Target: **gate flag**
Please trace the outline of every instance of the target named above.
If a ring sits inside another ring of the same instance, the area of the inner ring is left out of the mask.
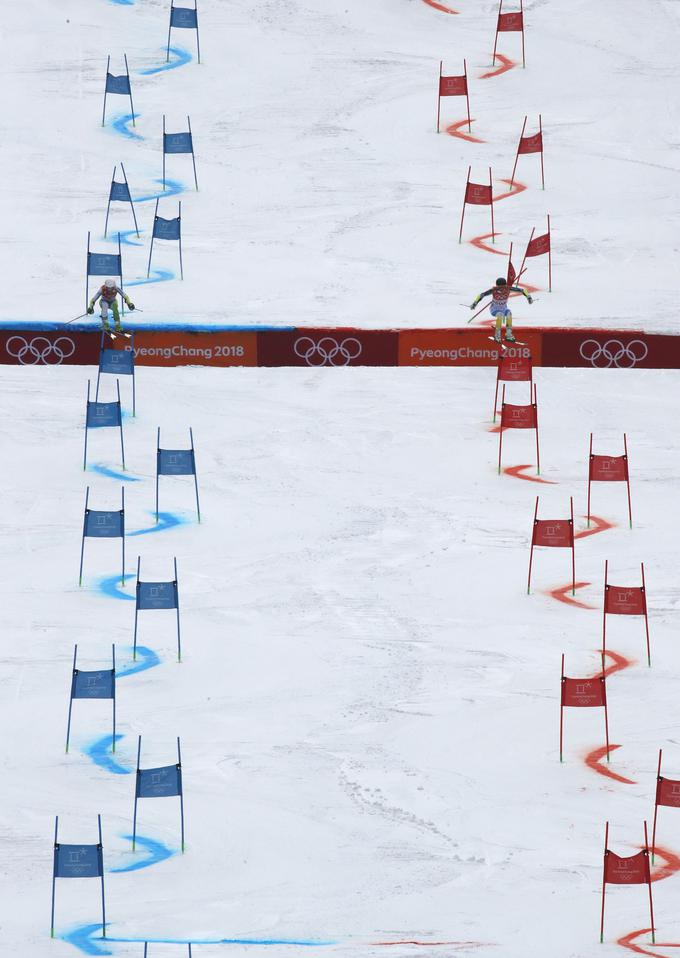
[[[147,273],[147,279],[150,273],[154,239],[171,240],[178,240],[179,257],[181,278],[183,281],[182,245],[181,234],[181,200],[178,204],[178,217],[171,219],[166,219],[158,216],[158,208],[159,200],[157,197],[154,216]]]
[[[114,167],[107,206],[105,225],[105,239],[107,236],[108,222],[111,202],[116,201],[120,201],[129,203],[131,209],[137,237],[139,237],[139,233],[135,210],[131,196],[128,182],[123,163],[120,163],[124,179],[122,182],[116,181],[115,177],[117,166]]]
[[[548,268],[549,292],[552,292],[552,273],[551,250],[551,233],[550,216],[548,213],[547,218],[547,232],[537,237],[534,237],[535,229],[533,227],[520,269],[520,277],[524,271],[526,259],[532,257],[548,254]]]
[[[189,431],[191,445],[189,449],[160,449],[160,427],[158,427],[157,440],[156,498],[156,522],[158,522],[159,512],[159,476],[164,475],[168,476],[193,475],[194,479],[198,522],[201,522],[200,508],[192,427]]]
[[[118,232],[118,254],[102,253],[93,253],[90,249],[90,231],[87,233],[86,287],[85,307],[87,311],[89,303],[89,276],[118,277],[120,281],[119,288],[123,290],[122,258],[120,232]],[[123,315],[125,311],[125,302],[121,296],[121,310]]]
[[[605,891],[607,884],[620,884],[625,885],[644,884],[648,886],[652,943],[655,944],[655,930],[653,908],[647,825],[645,820],[644,825],[644,846],[641,851],[631,856],[621,857],[610,851],[608,847],[608,840],[609,822],[606,823],[603,867],[602,898],[601,913],[600,942],[603,943],[604,931]]]
[[[656,831],[658,807],[661,806],[680,808],[680,780],[665,778],[661,776],[661,772],[662,750],[660,748],[659,752],[656,789],[653,827],[652,850],[652,865],[654,862],[656,843]]]
[[[530,589],[534,548],[537,546],[572,549],[572,595],[575,594],[575,559],[573,497],[570,497],[570,518],[566,519],[548,520],[538,519],[539,496],[536,501],[531,544],[527,593],[530,594]]]
[[[101,332],[98,373],[94,400],[98,400],[100,380],[102,374],[127,375],[132,376],[132,414],[135,418],[136,412],[134,348],[135,336],[132,332],[129,348],[115,348],[115,346],[105,348],[106,341],[104,332]]]
[[[608,581],[608,559],[605,563],[604,595],[603,608],[603,650],[606,646],[606,628],[607,614],[626,615],[639,615],[644,617],[645,625],[648,666],[651,666],[651,657],[647,605],[644,566],[641,562],[641,571],[642,585],[633,587],[612,585]]]
[[[125,564],[125,556],[124,487],[121,487],[121,509],[117,511],[92,510],[88,508],[89,494],[89,485],[86,490],[83,531],[82,535],[80,565],[79,585],[82,586],[82,581],[85,541],[86,537],[101,538],[121,538],[122,563],[121,568],[121,584],[124,588],[125,582],[124,572]]]
[[[193,168],[195,181],[195,187],[198,191],[197,176],[192,134],[190,120],[191,117],[187,116],[188,131],[175,133],[166,133],[166,118],[163,114],[163,169],[162,173],[163,191],[166,187],[166,154],[173,154],[190,153],[192,157]]]
[[[498,39],[498,34],[504,32],[521,32],[522,38],[522,66],[526,67],[525,56],[525,42],[523,12],[523,0],[520,0],[520,7],[519,11],[507,12],[503,13],[503,0],[500,0],[494,45],[493,56],[493,67],[496,63],[496,55]]]
[[[94,845],[85,845],[63,844],[58,842],[58,815],[55,819],[53,866],[51,906],[51,937],[54,938],[55,922],[55,902],[56,878],[100,878],[101,884],[102,924],[102,936],[106,938],[105,898],[104,879],[103,851],[101,821],[101,815],[98,815],[98,843]]]
[[[173,0],[171,0],[170,19],[169,24],[167,46],[166,62],[169,62],[169,57],[171,37],[171,31],[173,28],[180,29],[196,29],[197,59],[199,65],[201,61],[200,54],[200,44],[197,5],[197,0],[194,0],[194,8],[175,6]]]
[[[120,436],[122,467],[125,471],[124,445],[119,380],[116,381],[117,393],[117,400],[110,402],[90,401],[90,380],[88,380],[87,394],[84,449],[83,470],[87,469],[87,454],[88,430],[92,428],[111,427],[118,427],[120,431]]]
[[[527,405],[513,405],[505,402],[505,384],[503,384],[501,410],[501,417],[499,435],[498,473],[501,474],[501,466],[503,435],[504,429],[534,429],[536,434],[537,474],[540,474],[540,458],[536,388],[533,384],[533,401]]]
[[[529,383],[529,400],[533,394],[532,358],[514,357],[505,351],[501,351],[498,361],[494,403],[493,422],[497,421],[496,416],[499,382],[516,382],[525,381]]]
[[[629,465],[626,434],[623,435],[624,453],[619,456],[597,455],[592,453],[593,441],[593,435],[591,432],[590,438],[588,492],[587,522],[590,527],[591,483],[604,481],[611,482],[625,482],[627,489],[629,520],[630,528],[632,528],[632,512],[629,470]]]
[[[107,670],[87,671],[77,669],[77,643],[74,647],[74,653],[68,715],[65,752],[68,753],[72,712],[72,704],[74,699],[112,699],[112,751],[115,752],[116,734],[115,679],[115,645],[112,645],[112,668]]]
[[[512,173],[510,186],[512,190],[519,156],[534,153],[539,153],[541,161],[541,169],[542,189],[545,189],[544,172],[544,161],[542,131],[542,118],[540,113],[538,119],[539,132],[531,136],[524,136],[528,116],[525,115]]]
[[[564,708],[575,707],[582,708],[603,707],[604,712],[607,762],[609,759],[609,744],[608,721],[606,690],[606,677],[604,657],[604,651],[601,654],[602,670],[601,675],[589,678],[570,678],[565,676],[564,671],[565,657],[562,653],[561,680],[560,718],[559,750],[561,763],[563,759],[563,731],[564,727],[563,716]]]
[[[138,740],[136,782],[133,820],[133,828],[132,847],[134,852],[136,839],[137,806],[139,798],[180,797],[181,851],[185,851],[185,841],[183,795],[180,738],[177,736],[177,763],[173,765],[146,769],[140,769],[141,745],[141,734]]]
[[[109,54],[107,61],[106,75],[102,119],[102,126],[105,126],[106,106],[107,94],[124,95],[129,97],[132,116],[133,126],[136,126],[131,88],[129,68],[126,54],[124,54],[126,73],[122,75],[116,76],[112,75],[109,70],[111,58]]]
[[[437,132],[440,133],[440,121],[441,97],[462,96],[466,96],[468,131],[471,132],[471,125],[468,82],[466,62],[464,58],[464,73],[460,76],[442,76],[443,61],[440,61],[439,68],[439,76],[437,106]]]
[[[138,557],[133,652],[133,659],[136,661],[138,617],[138,611],[143,610],[176,610],[177,640],[177,648],[178,662],[181,662],[180,614],[179,608],[177,561],[174,557],[174,580],[158,582],[154,581],[140,581],[140,573],[141,557]]]
[[[488,205],[490,208],[492,242],[495,242],[494,213],[493,208],[492,181],[492,173],[489,166],[489,184],[478,184],[470,182],[471,165],[469,166],[467,176],[461,219],[459,235],[459,243],[461,242],[466,205]]]

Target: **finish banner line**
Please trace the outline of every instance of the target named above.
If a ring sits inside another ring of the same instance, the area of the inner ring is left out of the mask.
[[[133,339],[120,337],[108,342],[108,348],[132,352],[135,366],[285,367],[496,366],[500,351],[489,339],[489,329],[426,329],[276,328],[148,326],[135,329]],[[631,369],[630,368],[680,369],[680,335],[649,334],[642,331],[590,329],[536,328],[519,331],[523,345],[509,346],[504,355],[514,359],[531,359],[534,366]],[[35,323],[0,328],[0,364],[27,365],[99,365],[101,329]]]

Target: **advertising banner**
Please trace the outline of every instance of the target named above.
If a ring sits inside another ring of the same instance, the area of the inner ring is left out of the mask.
[[[489,339],[489,328],[477,329],[467,329],[417,330],[403,330],[399,332],[399,365],[408,366],[497,366],[499,357],[499,347]],[[534,365],[541,365],[541,347],[542,333],[538,331],[522,331],[521,338],[526,345],[508,346],[505,355],[513,359],[531,359]]]
[[[398,332],[394,330],[335,329],[301,329],[293,331],[265,331],[258,333],[258,354],[260,366],[298,366],[321,367],[368,366],[394,366],[398,364]]]

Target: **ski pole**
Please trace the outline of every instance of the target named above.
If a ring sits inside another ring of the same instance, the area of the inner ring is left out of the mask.
[[[79,319],[83,318],[89,314],[86,312],[74,318],[65,322],[64,324],[67,325],[78,320]]]

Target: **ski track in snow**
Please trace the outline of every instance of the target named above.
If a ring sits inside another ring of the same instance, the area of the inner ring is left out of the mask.
[[[102,464],[95,464],[88,466],[88,470],[104,477],[113,479],[117,481],[136,483],[142,481],[140,478],[125,472],[119,472]]]
[[[445,132],[452,137],[461,139],[468,142],[480,144],[486,142],[485,140],[475,137],[468,129],[468,132],[463,132],[462,128],[463,126],[468,127],[468,119],[464,119],[459,121],[452,123],[446,127]],[[475,118],[471,118],[471,123],[475,123]]]
[[[152,268],[150,271],[150,276],[139,279],[126,282],[126,288],[137,286],[142,286],[159,282],[165,282],[175,278],[174,272],[166,269]]]
[[[155,667],[161,664],[161,659],[156,652],[145,646],[137,645],[137,655],[140,657],[138,661],[133,661],[128,666],[116,671],[116,680],[137,674]],[[128,651],[132,654],[133,648],[129,647]]]
[[[83,753],[89,757],[93,763],[109,773],[119,775],[126,775],[131,773],[132,769],[125,767],[116,761],[115,754],[111,751],[112,739],[112,735],[108,734],[95,740],[89,745],[83,748]],[[123,739],[124,735],[117,733],[115,737],[116,744]]]
[[[446,5],[445,5],[437,0],[423,0],[424,3],[430,7],[438,11],[447,14],[456,15],[460,12]]]
[[[107,871],[113,873],[127,873],[141,870],[160,863],[177,854],[176,850],[171,849],[163,843],[138,833],[135,837],[135,842],[147,853],[145,858],[136,858],[125,866],[108,868]],[[122,835],[121,838],[132,843],[133,835]],[[129,856],[136,856],[137,852],[129,852]]]
[[[181,181],[173,180],[166,177],[165,182],[165,191],[162,187],[163,183],[163,179],[159,178],[154,181],[160,185],[160,189],[156,192],[132,198],[134,203],[142,203],[170,197],[176,195],[186,192],[186,188]]]

